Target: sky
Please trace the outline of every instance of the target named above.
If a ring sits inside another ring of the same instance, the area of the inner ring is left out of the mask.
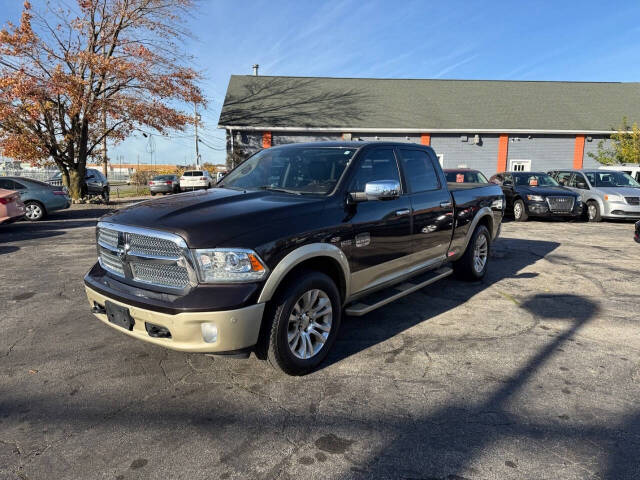
[[[252,64],[259,63],[261,75],[397,78],[590,81],[640,82],[640,22],[640,2],[636,0],[620,1],[528,1],[502,0],[484,1],[338,0],[334,1],[220,0],[202,0],[187,22],[194,36],[184,43],[184,52],[194,57],[195,67],[203,72],[205,79],[202,86],[208,101],[207,109],[202,112],[204,144],[200,151],[203,162],[225,163],[224,131],[216,128],[230,74],[252,74]],[[195,160],[195,145],[192,129],[167,137],[154,136],[156,163],[187,164]],[[150,162],[148,139],[137,136],[110,148],[110,158],[116,163],[122,159],[125,163]],[[18,20],[22,2],[18,0],[0,0],[0,24]],[[36,9],[45,0],[31,0]]]

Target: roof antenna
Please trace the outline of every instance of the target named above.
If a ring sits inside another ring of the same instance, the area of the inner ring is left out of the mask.
[[[251,67],[253,68],[253,72],[254,76],[258,76],[258,74],[259,64],[255,64]]]

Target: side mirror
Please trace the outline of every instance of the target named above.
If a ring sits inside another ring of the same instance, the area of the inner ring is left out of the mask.
[[[357,202],[380,200],[390,200],[398,198],[400,195],[400,185],[398,181],[394,180],[377,180],[366,183],[364,192],[359,192],[351,193],[352,199]]]
[[[587,186],[585,182],[577,182],[576,184],[576,188],[581,189],[587,189]]]

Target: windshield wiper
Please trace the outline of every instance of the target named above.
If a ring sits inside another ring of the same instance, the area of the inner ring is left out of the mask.
[[[300,195],[303,193],[299,191],[290,190],[276,187],[268,186],[259,186],[261,187],[256,187],[261,190],[265,190],[279,192],[289,193],[293,194]]]

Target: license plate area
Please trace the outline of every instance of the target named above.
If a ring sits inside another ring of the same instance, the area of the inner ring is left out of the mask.
[[[120,306],[111,302],[107,300],[105,303],[105,308],[107,316],[109,322],[114,324],[122,328],[132,331],[135,323],[134,319],[131,316],[128,308]]]

